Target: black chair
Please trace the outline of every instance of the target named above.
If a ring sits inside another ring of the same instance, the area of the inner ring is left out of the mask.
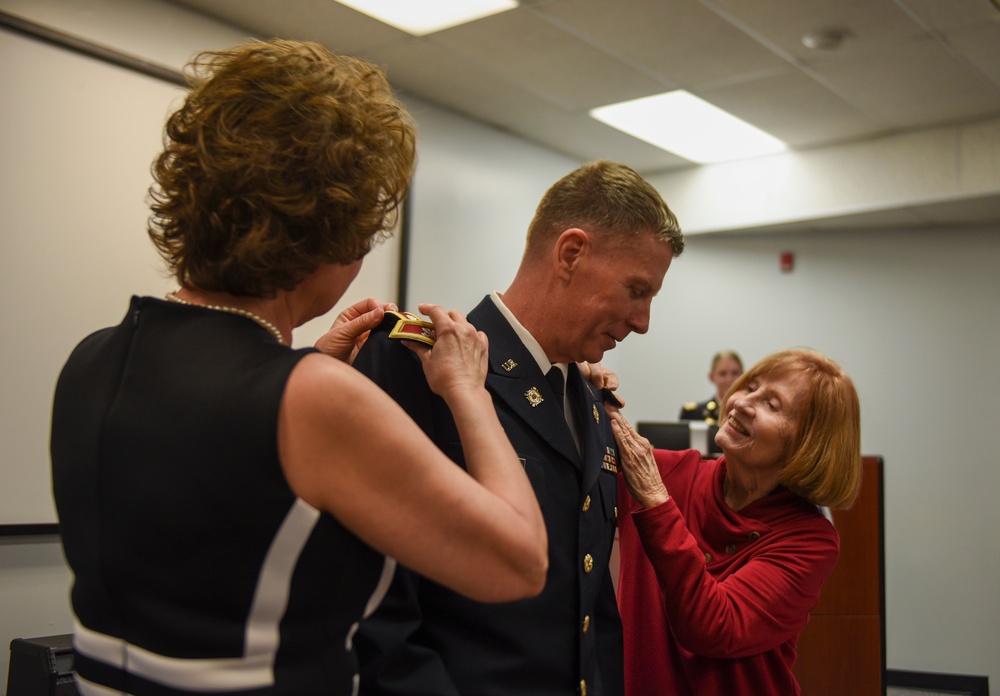
[[[7,692],[7,696],[76,696],[78,692],[72,668],[73,657],[72,634],[64,634],[24,639],[18,638],[11,640]]]

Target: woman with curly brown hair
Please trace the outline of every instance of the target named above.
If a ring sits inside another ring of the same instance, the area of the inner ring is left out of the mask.
[[[415,128],[378,68],[309,43],[270,40],[199,55],[190,66],[192,92],[167,124],[165,150],[156,162],[150,235],[180,284],[165,300],[134,296],[122,324],[93,333],[76,348],[62,371],[55,396],[51,443],[54,490],[65,552],[73,573],[75,668],[81,693],[158,693],[351,694],[358,690],[352,640],[359,621],[377,606],[393,575],[396,560],[479,601],[509,601],[539,593],[547,570],[546,531],[533,491],[500,425],[485,387],[487,341],[457,313],[424,304],[437,332],[434,346],[414,343],[431,385],[454,412],[469,470],[456,468],[390,398],[348,365],[355,347],[391,306],[367,299],[347,309],[322,339],[324,352],[289,348],[291,329],[331,309],[355,278],[367,250],[391,229],[414,165]]]

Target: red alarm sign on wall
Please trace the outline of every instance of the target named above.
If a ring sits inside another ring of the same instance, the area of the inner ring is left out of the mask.
[[[789,273],[793,271],[794,267],[794,253],[787,251],[780,254],[780,270],[785,273]]]

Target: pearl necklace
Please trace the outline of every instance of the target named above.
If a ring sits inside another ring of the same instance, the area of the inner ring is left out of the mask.
[[[170,292],[165,296],[168,301],[190,306],[202,307],[209,309],[238,315],[250,319],[270,332],[281,344],[285,343],[282,333],[275,325],[265,319],[250,311],[234,307],[215,305],[202,305],[189,302],[181,298],[174,292]]]

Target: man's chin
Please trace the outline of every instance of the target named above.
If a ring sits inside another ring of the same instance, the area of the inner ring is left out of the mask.
[[[592,363],[597,363],[601,361],[606,353],[609,349],[605,350],[601,349],[595,349],[587,353],[589,354],[583,359],[587,362]]]

